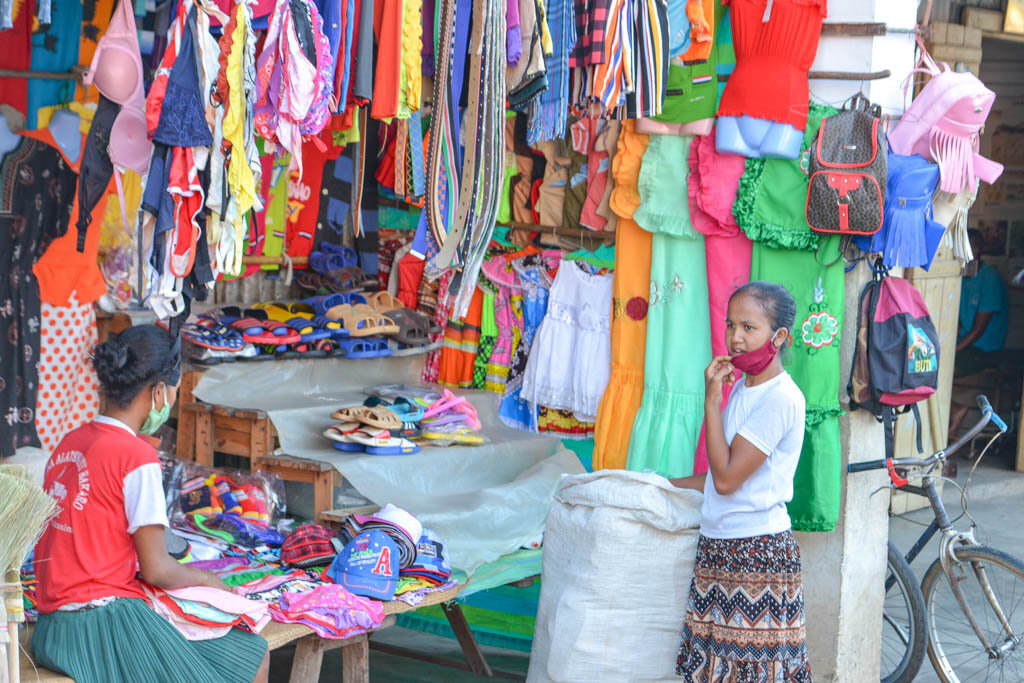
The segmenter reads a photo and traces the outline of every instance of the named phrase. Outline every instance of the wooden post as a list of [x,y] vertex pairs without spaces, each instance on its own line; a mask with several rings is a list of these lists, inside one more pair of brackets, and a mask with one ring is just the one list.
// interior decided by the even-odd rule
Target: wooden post
[[297,643],[290,676],[289,683],[317,683],[320,677],[324,653],[324,639],[314,635],[301,638]]
[[342,648],[342,683],[369,683],[369,646],[368,639],[363,635],[344,641]]
[[195,461],[199,464],[208,467],[213,467],[214,453],[213,437],[214,439],[213,416],[211,411],[204,410],[193,413],[195,417]]
[[194,402],[194,390],[202,373],[195,371],[188,371],[183,374],[177,401],[178,419],[176,457],[185,460],[194,460],[196,456],[195,447],[195,425],[196,419],[195,414],[185,407]]

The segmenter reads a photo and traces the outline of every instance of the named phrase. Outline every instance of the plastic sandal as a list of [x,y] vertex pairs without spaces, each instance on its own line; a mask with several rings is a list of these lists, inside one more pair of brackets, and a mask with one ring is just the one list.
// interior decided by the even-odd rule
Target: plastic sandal
[[361,337],[373,335],[387,335],[399,332],[399,328],[393,321],[364,305],[334,307],[329,311],[327,317],[336,320],[340,320],[352,337]]
[[386,317],[394,322],[399,327],[398,332],[389,335],[398,342],[407,346],[422,346],[431,343],[427,325],[424,324],[424,320],[409,309],[401,308],[387,312]]
[[[405,317],[410,320],[408,324],[421,330],[427,335],[434,335],[443,333],[443,328],[434,321],[431,316],[407,307],[396,297],[385,291],[379,291],[367,297],[369,305],[377,311],[394,318],[394,311],[403,311]],[[414,346],[429,343],[430,339],[423,335],[422,341],[411,341],[399,340],[405,344]]]
[[486,439],[473,431],[465,428],[458,428],[451,431],[429,430],[424,430],[421,435],[422,439],[433,441],[449,441],[455,443],[469,445],[480,445],[484,443]]
[[365,452],[369,455],[389,456],[398,455],[411,455],[419,452],[419,446],[413,442],[405,438],[391,438],[387,446],[365,446]]
[[214,327],[209,327],[194,323],[186,323],[181,330],[182,336],[198,346],[208,349],[220,351],[241,351],[245,345],[245,341],[239,332],[221,325]]
[[356,292],[348,292],[346,293],[336,293],[307,298],[302,300],[302,304],[310,306],[314,309],[314,312],[320,315],[327,315],[332,308],[352,304],[364,304],[367,302],[366,298],[362,293]]
[[428,418],[434,416],[451,409],[460,404],[467,402],[467,398],[454,395],[450,390],[443,390],[441,398],[437,400],[428,407],[424,414],[424,418]]
[[302,342],[315,342],[332,337],[332,331],[315,324],[313,321],[299,317],[287,320],[287,324],[293,329],[300,334]]
[[392,429],[401,427],[401,421],[395,413],[383,406],[368,406],[362,405],[342,408],[332,413],[331,417],[346,422],[354,422],[370,426],[380,430]]
[[354,266],[335,269],[323,275],[323,284],[332,291],[340,293],[363,290],[376,285],[378,279],[369,275],[360,268]]
[[253,318],[241,318],[231,323],[232,327],[240,331],[245,342],[256,344],[273,344],[277,343],[277,336],[265,327],[262,321],[257,320]]
[[344,351],[347,358],[360,359],[365,359],[391,356],[391,351],[385,340],[366,337],[360,338],[344,339],[338,340],[339,346]]
[[355,423],[344,423],[330,427],[323,433],[325,437],[333,441],[332,446],[338,450],[345,452],[363,452],[365,448],[364,444],[357,443],[351,440],[350,435],[359,429],[359,425]]
[[344,266],[354,266],[358,264],[358,253],[352,248],[347,246],[334,244],[329,242],[324,242],[320,244],[320,251],[327,253],[339,254],[345,257],[345,261]]
[[320,273],[310,270],[300,270],[295,273],[294,278],[295,282],[303,289],[313,292],[318,292],[325,288],[323,281],[323,277]]

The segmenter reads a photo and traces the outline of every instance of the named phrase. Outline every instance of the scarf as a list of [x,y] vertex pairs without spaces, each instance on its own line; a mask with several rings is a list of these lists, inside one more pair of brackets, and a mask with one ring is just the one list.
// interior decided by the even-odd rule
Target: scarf
[[752,158],[747,160],[746,169],[741,179],[733,213],[738,224],[751,239],[769,246],[784,249],[815,250],[819,244],[819,236],[808,227],[805,212],[808,184],[806,169],[810,146],[823,118],[838,113],[836,109],[811,102],[800,158],[793,160]]
[[[751,279],[776,282],[786,287],[796,300],[796,318],[792,332],[793,342],[783,357],[784,366],[803,393],[806,401],[806,433],[802,452],[794,479],[794,498],[788,505],[794,530],[802,531],[830,531],[834,529],[839,513],[841,454],[839,437],[840,339],[843,323],[845,287],[843,261],[837,260],[840,236],[830,236],[824,240],[820,253],[793,249],[777,249],[755,242],[752,256]],[[826,263],[837,262],[825,267],[819,261]]]

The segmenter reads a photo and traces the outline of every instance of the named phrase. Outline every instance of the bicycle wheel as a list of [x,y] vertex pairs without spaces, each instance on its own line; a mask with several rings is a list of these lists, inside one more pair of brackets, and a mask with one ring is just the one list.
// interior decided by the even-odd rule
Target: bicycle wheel
[[881,643],[881,664],[880,671],[882,683],[900,683],[912,681],[920,669],[926,649],[925,605],[923,595],[910,566],[896,547],[890,542],[888,546],[886,585]]
[[[964,563],[958,574],[962,578],[958,583],[981,631],[996,654],[992,656],[983,647],[968,619],[961,609],[938,560],[931,565],[922,583],[929,634],[928,654],[936,673],[944,683],[958,683],[962,681],[1024,681],[1024,563],[1000,550],[985,546],[963,546],[955,548],[956,559]],[[990,592],[984,589],[982,578],[987,582]],[[1004,620],[998,617],[1001,610]]]

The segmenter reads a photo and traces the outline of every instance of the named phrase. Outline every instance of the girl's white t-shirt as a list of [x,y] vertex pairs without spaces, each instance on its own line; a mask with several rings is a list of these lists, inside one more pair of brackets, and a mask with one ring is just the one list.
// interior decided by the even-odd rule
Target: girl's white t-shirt
[[725,441],[731,445],[737,433],[768,456],[759,468],[731,495],[721,495],[715,489],[712,472],[708,472],[704,491],[705,497],[702,510],[701,534],[709,538],[732,539],[779,533],[791,529],[791,524],[786,505],[793,497],[793,478],[799,459],[804,437],[805,398],[788,373],[784,372],[755,387],[746,387],[744,378],[738,381],[730,395],[723,416]]

